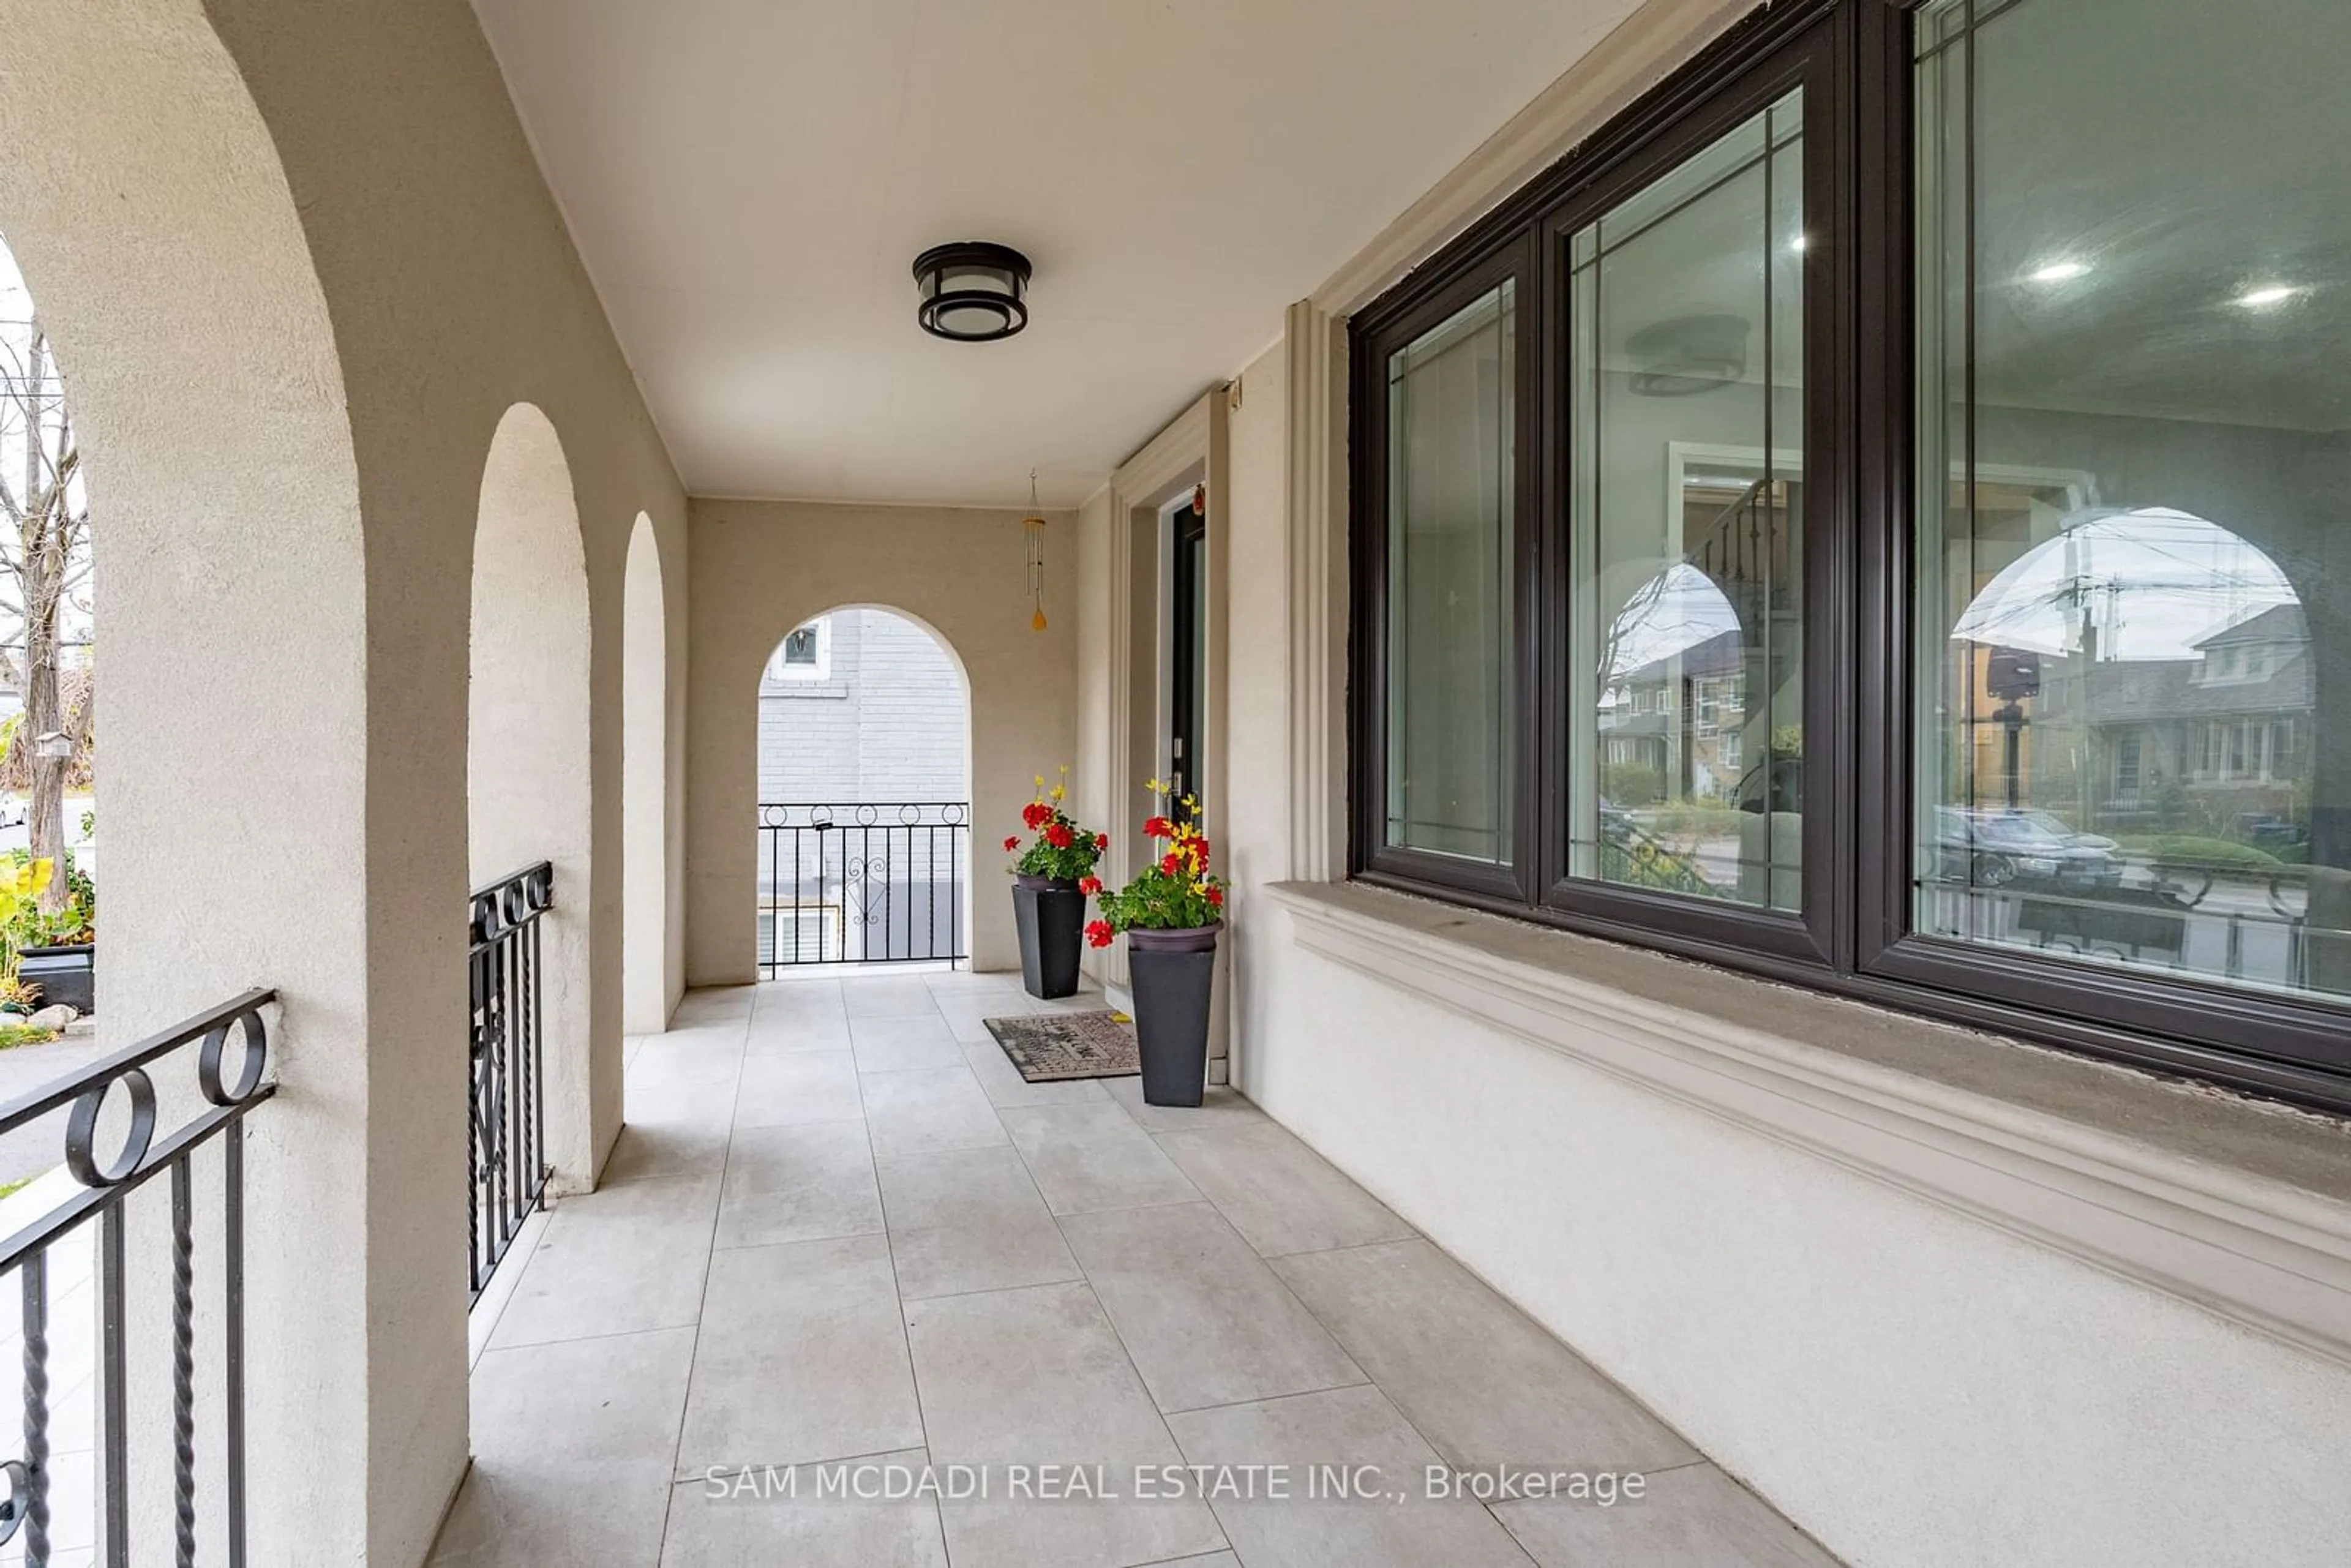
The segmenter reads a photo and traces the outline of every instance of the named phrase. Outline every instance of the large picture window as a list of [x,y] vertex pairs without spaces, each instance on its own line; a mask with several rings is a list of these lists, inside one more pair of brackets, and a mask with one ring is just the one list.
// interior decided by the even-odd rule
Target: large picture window
[[2053,1042],[2325,1103],[2351,1106],[2351,534],[2350,187],[2338,175],[2351,116],[2331,63],[2351,56],[2351,9],[2172,0],[1800,0],[1757,13],[1353,322],[1355,874]]
[[1802,90],[1788,95],[1573,233],[1568,281],[1571,633],[1570,876],[1793,912],[1802,908],[1803,614],[1802,481],[1803,209]]
[[1511,665],[1516,527],[1514,455],[1516,283],[1509,277],[1387,358],[1388,421],[1399,437],[1390,450],[1388,525],[1388,747],[1386,842],[1507,868],[1513,861],[1514,674]]

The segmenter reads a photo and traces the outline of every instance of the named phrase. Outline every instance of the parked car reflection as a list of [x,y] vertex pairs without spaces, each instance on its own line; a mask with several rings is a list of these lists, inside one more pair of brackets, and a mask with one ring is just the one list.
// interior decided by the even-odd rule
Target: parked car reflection
[[2116,854],[2115,841],[2072,831],[2063,821],[2045,811],[1939,807],[1936,810],[1938,880],[1988,887],[2049,885],[2092,888],[2116,886],[2122,881],[2126,862]]

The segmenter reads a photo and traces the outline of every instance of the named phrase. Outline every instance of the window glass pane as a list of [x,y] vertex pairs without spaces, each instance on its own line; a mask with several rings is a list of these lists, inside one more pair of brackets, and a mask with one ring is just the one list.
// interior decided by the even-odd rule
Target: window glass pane
[[1513,677],[1515,286],[1508,281],[1389,358],[1389,422],[1386,841],[1390,844],[1505,865],[1512,860]]
[[2339,62],[2351,57],[2351,7],[2158,0],[1947,1],[1926,13],[1919,34],[1920,311],[1916,921],[1926,933],[2273,990],[2351,994],[2351,186],[2341,171],[2351,120]]
[[1579,876],[1783,910],[1802,907],[1803,758],[1802,526],[1803,214],[1801,93],[1793,93],[1599,218],[1570,245],[1572,628],[1570,871]]

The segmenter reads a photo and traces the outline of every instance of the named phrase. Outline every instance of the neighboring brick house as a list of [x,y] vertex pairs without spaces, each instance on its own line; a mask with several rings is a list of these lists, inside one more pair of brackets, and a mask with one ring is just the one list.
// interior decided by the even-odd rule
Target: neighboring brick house
[[[967,830],[950,827],[969,798],[969,703],[963,675],[952,655],[924,628],[886,610],[836,611],[793,631],[771,655],[759,689],[761,960],[941,955],[961,946],[970,862]],[[837,827],[823,835],[802,831],[819,806]],[[872,827],[862,826],[857,807],[880,804]],[[910,828],[903,804],[925,805]],[[780,923],[782,952],[770,947]]]

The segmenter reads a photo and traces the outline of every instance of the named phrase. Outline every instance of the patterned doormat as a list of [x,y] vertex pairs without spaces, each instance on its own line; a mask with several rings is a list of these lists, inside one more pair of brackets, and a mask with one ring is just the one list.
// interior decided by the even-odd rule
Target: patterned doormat
[[1052,1013],[984,1019],[986,1025],[1026,1082],[1032,1082],[1135,1075],[1140,1073],[1138,1048],[1133,1032],[1113,1011]]

